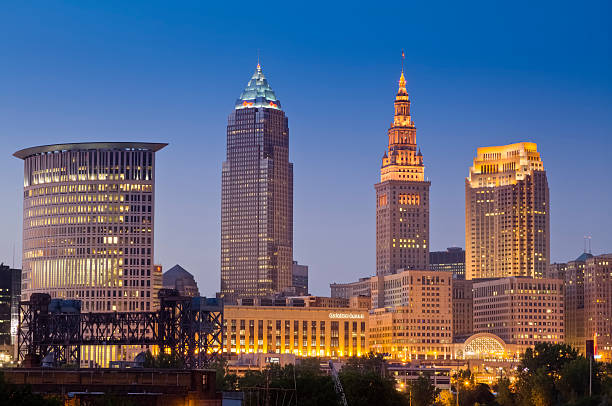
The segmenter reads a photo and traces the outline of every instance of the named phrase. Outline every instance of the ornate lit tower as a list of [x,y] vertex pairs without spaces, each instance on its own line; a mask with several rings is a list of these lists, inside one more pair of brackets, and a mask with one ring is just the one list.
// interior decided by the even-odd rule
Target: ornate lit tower
[[395,110],[394,119],[388,131],[388,151],[383,155],[380,182],[375,185],[376,195],[376,258],[377,276],[393,273],[399,269],[427,269],[429,261],[429,194],[430,182],[424,180],[424,168],[422,155],[416,144],[416,128],[410,116],[410,101],[402,69],[399,84],[399,88],[395,101]]
[[221,291],[228,302],[240,297],[264,296],[283,291],[292,285],[293,209],[293,164],[289,162],[289,138],[288,121],[274,92],[264,76],[260,64],[235,105],[235,109],[229,116],[227,130],[227,154],[222,171],[221,275]]

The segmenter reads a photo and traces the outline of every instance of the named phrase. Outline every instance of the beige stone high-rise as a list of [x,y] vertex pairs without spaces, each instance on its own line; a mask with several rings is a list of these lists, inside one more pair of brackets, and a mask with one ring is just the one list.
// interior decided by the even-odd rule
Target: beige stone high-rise
[[466,279],[507,277],[512,276],[526,276],[539,278],[544,276],[549,262],[550,243],[549,218],[549,192],[546,173],[535,143],[522,142],[508,145],[478,148],[476,157],[466,180],[466,223],[465,227],[466,243]]
[[388,151],[383,154],[380,183],[375,184],[376,196],[376,275],[386,275],[394,273],[399,269],[428,269],[429,261],[429,194],[430,182],[424,179],[423,157],[416,143],[416,128],[410,114],[410,101],[403,72],[399,82],[399,88],[395,101],[395,110],[394,119],[388,131]]

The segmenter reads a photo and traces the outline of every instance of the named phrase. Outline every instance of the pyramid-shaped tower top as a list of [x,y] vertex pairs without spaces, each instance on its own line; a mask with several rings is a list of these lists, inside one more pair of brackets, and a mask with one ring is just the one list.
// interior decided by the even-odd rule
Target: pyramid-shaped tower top
[[397,95],[400,96],[408,96],[408,93],[406,87],[406,82],[403,70],[402,68],[401,75],[399,81],[399,86]]
[[237,101],[236,100],[235,109],[250,108],[269,108],[281,110],[281,105],[275,94],[264,75],[260,64],[258,63],[255,72]]

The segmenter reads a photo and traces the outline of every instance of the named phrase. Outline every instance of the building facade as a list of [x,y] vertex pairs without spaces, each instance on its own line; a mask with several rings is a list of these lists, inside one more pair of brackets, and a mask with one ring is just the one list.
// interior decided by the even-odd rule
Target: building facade
[[292,285],[293,238],[293,165],[289,161],[289,136],[288,121],[275,94],[264,76],[260,64],[235,105],[234,111],[229,116],[227,130],[227,153],[222,172],[221,237],[221,292],[228,302],[243,296],[264,296],[284,291]]
[[168,289],[173,289],[177,290],[179,295],[182,296],[196,297],[200,295],[197,283],[193,275],[179,265],[177,264],[164,273],[163,274],[163,288]]
[[452,343],[453,339],[452,278],[452,272],[404,270],[396,274],[383,277],[372,277],[372,302],[378,305],[370,312],[370,349],[375,352],[385,354],[394,359],[410,360],[427,359],[449,359],[453,351]]
[[309,270],[307,265],[298,264],[297,260],[292,262],[292,285],[296,294],[299,295],[308,295],[308,280]]
[[612,362],[612,254],[605,254],[596,256],[586,259],[584,279],[584,301],[585,339],[594,339],[596,346],[596,355],[600,358],[602,362]]
[[466,251],[466,279],[510,277],[514,276],[544,277],[549,262],[550,243],[549,216],[549,192],[546,174],[536,143],[523,142],[509,145],[479,148],[465,183],[466,193],[465,215]]
[[153,294],[152,307],[153,310],[159,310],[161,303],[159,296],[159,292],[163,287],[163,270],[161,265],[157,264],[153,266],[152,280],[153,290],[155,293]]
[[450,247],[445,251],[432,251],[429,255],[429,270],[449,271],[453,272],[453,277],[457,279],[465,279],[465,251],[459,247]]
[[23,251],[22,298],[27,301],[32,293],[49,293],[51,298],[81,299],[83,312],[126,311],[150,311],[155,293],[151,281],[154,253],[155,153],[168,144],[150,143],[109,143],[64,144],[35,147],[18,151],[13,155],[24,160]]
[[395,110],[394,119],[388,131],[388,150],[382,158],[381,175],[380,182],[375,185],[376,195],[376,275],[390,274],[399,269],[428,269],[429,261],[429,194],[430,182],[425,180],[424,173],[423,157],[416,143],[416,128],[410,113],[410,101],[403,72],[399,82],[399,88],[395,101]]
[[[17,330],[19,322],[19,305],[21,294],[21,270],[12,268],[4,264],[0,264],[0,351],[3,347],[8,348],[15,345],[17,341]],[[9,349],[8,353],[12,354],[14,352]]]
[[490,333],[496,335],[508,344],[515,344],[526,347],[542,342],[555,343],[563,343],[565,339],[564,333],[564,297],[563,280],[555,279],[520,277],[509,277],[479,281],[473,281],[474,309],[474,333]]
[[587,338],[585,334],[585,273],[586,261],[594,256],[588,253],[583,253],[577,259],[566,264],[556,264],[563,272],[558,272],[564,279],[565,309],[565,342],[580,350],[584,353]]
[[229,355],[236,354],[262,353],[273,354],[293,354],[300,357],[341,357],[360,356],[368,353],[368,309],[341,307],[312,307],[294,306],[290,304],[282,306],[251,306],[225,305],[224,310],[224,324],[223,352]]
[[365,277],[358,280],[358,281],[346,283],[334,283],[330,284],[331,297],[340,297],[348,299],[353,296],[371,296],[371,277]]
[[453,313],[452,317],[453,323],[453,333],[454,337],[464,337],[472,335],[474,331],[473,320],[473,281],[469,280],[459,279],[454,278],[452,282],[452,307]]

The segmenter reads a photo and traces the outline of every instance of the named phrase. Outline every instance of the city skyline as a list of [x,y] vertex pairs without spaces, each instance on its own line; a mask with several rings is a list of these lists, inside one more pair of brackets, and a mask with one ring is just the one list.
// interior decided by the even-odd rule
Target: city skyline
[[[540,65],[534,46],[525,51],[506,38],[500,48],[517,52],[517,61],[498,56],[495,63],[483,56],[476,56],[476,49],[492,51],[482,44],[449,62],[426,51],[427,42],[398,39],[379,50],[368,40],[357,55],[357,46],[349,44],[345,50],[313,56],[316,42],[294,48],[265,34],[269,47],[254,38],[229,55],[215,47],[206,60],[194,54],[202,51],[192,42],[176,50],[179,62],[165,62],[149,71],[143,64],[158,60],[139,35],[132,32],[127,42],[139,45],[144,62],[137,63],[126,54],[122,66],[103,71],[95,62],[110,65],[109,45],[93,42],[97,52],[88,63],[81,59],[72,67],[68,61],[84,52],[76,43],[53,57],[47,71],[26,62],[34,58],[9,47],[10,60],[0,71],[12,79],[0,99],[0,104],[7,113],[0,126],[2,185],[7,192],[2,204],[4,233],[0,241],[0,253],[4,262],[11,265],[15,241],[15,266],[20,268],[21,212],[21,163],[10,156],[16,150],[34,145],[88,141],[169,141],[170,145],[158,157],[156,262],[161,262],[166,270],[178,262],[193,270],[203,295],[212,295],[219,287],[220,172],[227,112],[255,62],[256,47],[262,48],[262,61],[291,118],[292,148],[290,160],[296,164],[295,195],[295,259],[310,266],[313,293],[327,293],[328,282],[343,282],[375,273],[374,228],[372,186],[376,181],[391,109],[388,103],[396,88],[400,49],[407,49],[406,80],[415,105],[420,147],[427,158],[426,176],[431,178],[431,251],[464,245],[463,189],[467,166],[478,147],[525,141],[536,142],[546,164],[551,194],[551,262],[568,261],[581,254],[583,235],[591,234],[594,254],[608,252],[612,238],[606,231],[610,225],[610,163],[605,154],[612,124],[606,114],[612,101],[609,76],[610,57],[596,52],[609,46],[596,23],[588,33],[596,32],[596,43],[574,48],[587,34],[579,34],[567,44],[569,33],[552,39],[569,17],[563,17],[547,36],[552,49],[542,49],[551,61]],[[548,65],[561,61],[568,45],[579,58],[589,58],[589,68],[571,60],[564,69]],[[202,163],[201,177],[185,180],[194,160]],[[359,164],[336,160],[340,147]],[[202,84],[209,75],[218,74],[226,69],[219,82]],[[173,37],[155,49],[169,55]],[[51,47],[38,49],[43,58],[50,58],[48,50],[55,50],[51,37]],[[147,19],[144,32],[152,32],[156,25]],[[515,40],[520,44],[528,44],[527,33]],[[586,197],[590,210],[578,213]],[[523,61],[535,57],[538,69]],[[200,211],[201,217],[175,215]],[[57,22],[62,20],[51,11],[43,9]],[[22,41],[34,41],[34,34],[26,34]],[[447,38],[441,54],[452,48]],[[316,227],[328,226],[322,238]],[[17,8],[11,12],[28,21]],[[479,58],[489,63],[477,69]],[[16,66],[28,67],[17,76]],[[45,71],[53,80],[43,83]],[[33,30],[39,34],[45,31],[42,25]],[[577,192],[568,196],[565,186]],[[421,22],[416,29],[428,32]],[[120,46],[116,52],[121,53],[129,48]],[[27,88],[28,100],[20,94]],[[119,22],[123,32],[131,33]]]

